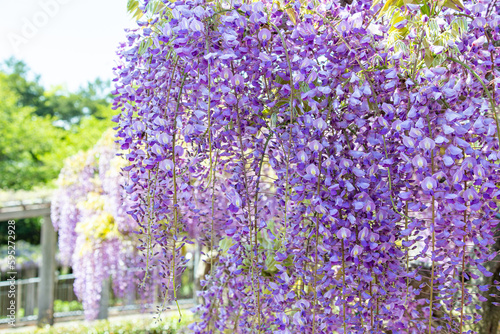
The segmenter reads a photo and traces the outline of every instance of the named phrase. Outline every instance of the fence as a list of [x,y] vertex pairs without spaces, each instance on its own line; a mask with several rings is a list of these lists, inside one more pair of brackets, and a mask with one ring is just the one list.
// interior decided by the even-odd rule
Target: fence
[[[34,278],[15,280],[16,288],[16,301],[18,321],[22,321],[25,318],[30,319],[37,316],[38,289],[40,282],[39,276]],[[55,300],[72,301],[76,301],[77,298],[73,290],[74,277],[73,273],[68,275],[59,275],[56,280],[55,285],[54,295]],[[8,307],[9,299],[7,295],[10,287],[11,282],[0,282],[0,323],[7,323]]]
[[[38,291],[41,280],[38,276],[33,278],[15,280],[16,288],[16,302],[17,312],[16,323],[29,322],[38,320]],[[102,295],[109,296],[108,304],[110,310],[118,312],[152,308],[160,302],[160,286],[154,287],[155,294],[148,300],[143,300],[135,289],[126,293],[123,299],[114,295],[112,288],[108,286],[108,293]],[[78,299],[74,292],[73,286],[75,277],[72,273],[65,275],[58,275],[54,283],[54,300],[65,302],[77,301]],[[0,325],[9,323],[8,312],[8,307],[9,299],[7,295],[11,284],[9,281],[0,282]],[[192,301],[193,295],[194,285],[192,284],[194,272],[192,267],[188,267],[183,274],[183,281],[187,281],[191,283],[182,285],[178,297],[186,302]],[[55,309],[54,318],[59,318],[79,316],[83,316],[83,310],[77,310],[63,311]]]
[[[42,264],[39,268],[38,273],[39,277],[15,280],[16,288],[16,303],[17,313],[16,322],[35,321],[41,326],[53,323],[54,318],[83,315],[83,311],[61,312],[54,312],[53,307],[54,300],[71,301],[77,300],[73,291],[74,275],[62,275],[55,277],[55,270],[56,234],[50,219],[50,202],[43,200],[30,203],[16,203],[4,207],[0,206],[0,221],[36,217],[43,217],[43,221],[41,234]],[[136,290],[126,294],[125,302],[119,301],[114,297],[112,290],[109,285],[102,296],[108,296],[108,302],[103,305],[109,305],[111,310],[130,310],[153,307],[159,303],[160,287],[151,287],[156,291],[154,300],[146,301],[139,298]],[[189,282],[182,285],[178,299],[184,298],[184,302],[192,301],[194,288],[194,275],[195,269],[190,260],[190,265],[183,274],[182,282]],[[8,323],[7,313],[10,300],[7,295],[12,282],[0,282],[0,325]],[[105,317],[109,308],[100,306],[105,310]],[[197,263],[197,252],[195,256],[195,262]],[[39,285],[46,288],[39,289]]]

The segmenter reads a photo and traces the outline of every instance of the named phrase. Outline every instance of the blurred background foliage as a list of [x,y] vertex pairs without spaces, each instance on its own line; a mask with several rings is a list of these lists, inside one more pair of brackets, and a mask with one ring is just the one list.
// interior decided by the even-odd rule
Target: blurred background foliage
[[[110,128],[113,124],[110,120],[115,113],[110,107],[111,98],[109,94],[110,83],[97,79],[73,93],[62,87],[45,88],[40,83],[40,76],[32,72],[24,62],[13,57],[0,64],[0,207],[10,201],[26,200],[34,196],[38,198],[47,197],[46,188],[52,188],[65,159],[80,151],[87,150],[95,145],[105,130]],[[40,242],[41,217],[21,219],[16,221],[16,238],[37,246]],[[6,244],[7,233],[0,233],[0,245]],[[0,223],[0,231],[7,231],[7,221]]]
[[87,150],[95,144],[105,130],[112,126],[110,119],[114,112],[110,108],[111,96],[107,95],[109,84],[98,79],[75,92],[69,92],[61,87],[46,89],[39,83],[39,77],[31,72],[24,62],[11,58],[0,66],[0,146],[0,190],[28,190],[40,186],[50,186],[57,176],[62,166],[63,160],[81,150]]

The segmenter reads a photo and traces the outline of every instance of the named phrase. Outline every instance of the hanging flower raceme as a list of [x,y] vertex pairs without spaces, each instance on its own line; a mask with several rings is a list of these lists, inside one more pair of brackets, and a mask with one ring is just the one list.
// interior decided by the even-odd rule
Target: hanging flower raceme
[[[192,237],[209,253],[210,274],[202,280],[200,320],[191,327],[197,333],[231,330],[244,333],[383,333],[387,331],[411,333],[466,332],[477,318],[468,307],[485,298],[468,281],[489,274],[484,264],[491,260],[497,202],[499,133],[496,106],[500,101],[497,79],[498,14],[493,14],[496,4],[482,5],[454,3],[402,5],[404,9],[359,0],[345,7],[338,3],[205,2],[201,0],[142,6],[148,21],[141,21],[122,46],[116,81],[117,137],[128,161],[125,188],[133,201],[130,212],[143,232],[144,249],[148,251],[155,245],[163,250],[162,271],[172,281],[170,288],[176,300],[176,278],[186,262],[179,250]],[[377,20],[379,16],[389,16],[388,20]]]
[[[112,279],[114,292],[119,296],[123,296],[125,292],[135,289],[139,281],[145,274],[137,270],[141,265],[142,255],[136,250],[139,243],[135,235],[136,225],[127,212],[127,200],[120,185],[121,181],[120,168],[124,166],[123,159],[117,156],[117,149],[109,130],[93,149],[68,158],[58,180],[59,188],[54,197],[52,212],[52,220],[59,234],[59,249],[75,274],[75,293],[82,301],[85,313],[87,319],[95,319],[98,315],[101,292],[104,281]],[[161,281],[157,271],[154,271],[156,278]]]

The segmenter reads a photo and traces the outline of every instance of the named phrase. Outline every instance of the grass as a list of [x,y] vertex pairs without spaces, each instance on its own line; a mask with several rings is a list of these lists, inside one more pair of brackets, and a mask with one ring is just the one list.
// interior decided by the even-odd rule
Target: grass
[[193,321],[193,317],[185,312],[183,318],[180,322],[175,316],[164,317],[161,321],[157,322],[151,315],[134,316],[122,317],[118,319],[104,320],[89,322],[82,321],[67,323],[60,323],[53,326],[48,326],[34,330],[34,328],[18,329],[14,332],[17,334],[65,334],[69,333],[74,334],[164,334],[184,334],[189,333],[187,326]]

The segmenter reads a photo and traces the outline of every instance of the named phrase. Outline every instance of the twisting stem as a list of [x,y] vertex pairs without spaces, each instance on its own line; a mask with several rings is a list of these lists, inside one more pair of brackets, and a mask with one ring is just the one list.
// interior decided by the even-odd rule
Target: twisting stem
[[371,329],[373,329],[374,323],[373,308],[373,304],[371,303],[373,295],[372,288],[372,283],[371,280],[369,284],[370,300],[370,321]]
[[[463,244],[464,242],[462,253],[463,251],[462,258],[462,266],[461,295],[461,300],[460,321],[460,333],[463,333],[463,321],[464,315],[463,313],[464,309],[465,279],[465,260],[466,248],[465,243],[466,239],[464,234],[463,239]],[[464,222],[466,225],[467,216],[465,211],[464,214]],[[466,230],[466,226],[464,226],[464,232],[465,234]]]
[[[314,278],[314,282],[313,291],[314,295],[313,308],[313,324],[312,333],[315,334],[316,325],[316,321],[315,317],[316,313],[317,295],[317,278],[318,256],[319,230],[319,218],[318,213],[316,213],[315,236],[316,234],[315,253]],[[319,163],[318,161],[319,169],[319,173],[317,183],[317,196],[320,200],[320,184],[321,180],[322,160],[322,150],[320,150],[319,155]],[[332,108],[329,108],[328,113],[326,120],[329,121],[332,112]],[[324,133],[325,129],[321,134],[320,138],[322,138]],[[331,100],[328,104],[330,105]]]
[[294,88],[293,75],[291,63],[287,47],[286,42],[281,31],[276,25],[271,22],[268,23],[278,32],[278,33],[280,37],[286,57],[288,69],[290,73],[290,91],[291,89],[289,102],[290,106],[290,111],[291,123],[293,123],[293,106]]
[[[151,177],[151,170],[148,170],[148,175],[147,194],[146,203],[149,209],[146,215],[147,222],[146,256],[146,263],[145,274],[142,282],[142,286],[145,287],[146,281],[149,275],[149,268],[150,256],[152,246],[151,245],[152,241],[151,232],[151,225],[153,206],[151,202],[152,198],[151,193],[150,183]],[[155,185],[154,190],[156,187],[156,182],[158,178],[157,174],[155,180]],[[152,60],[152,55],[149,59],[149,65]],[[150,156],[148,151],[147,158],[151,157]],[[148,75],[150,72],[150,67],[148,70]],[[150,91],[148,88],[147,92],[150,93]],[[146,136],[147,139],[147,133]]]
[[[409,265],[409,247],[406,247],[406,271],[408,275]],[[405,229],[409,228],[408,227],[408,221],[407,216],[408,218],[408,204],[406,204],[405,207]],[[409,283],[409,279],[407,275],[406,280],[406,303],[408,300]],[[406,242],[408,242],[409,238],[407,234],[406,238]]]
[[[151,196],[149,187],[150,187],[151,174],[151,170],[148,170],[148,188],[146,202],[150,210],[147,210],[146,217],[147,222],[146,243],[146,265],[144,277],[141,285],[145,288],[146,281],[149,275],[149,267],[151,247],[151,220],[152,220],[150,211],[152,211],[151,200]],[[148,154],[148,159],[149,157],[149,152]]]
[[417,65],[419,57],[418,57],[420,53],[421,49],[421,47],[424,37],[424,30],[422,30],[420,38],[415,56],[415,60],[413,65],[412,74],[412,81],[415,81],[415,78],[417,70]]
[[[166,104],[165,113],[165,119],[167,119],[167,115],[166,114],[169,103],[170,97],[170,92],[172,87],[173,81],[173,77],[174,75],[172,75],[169,85],[168,90],[167,100],[165,106]],[[179,57],[175,57],[175,60],[174,65],[172,71],[173,74],[174,74],[177,68],[178,61]]]
[[[397,208],[394,201],[392,194],[392,181],[391,176],[390,167],[387,168],[388,176],[389,190],[389,194],[392,205],[394,211],[403,217],[407,219],[412,219],[409,217],[405,214],[400,212]],[[385,155],[386,159],[388,159],[388,154],[386,144],[385,135],[383,135],[383,139]]]
[[430,302],[428,329],[428,333],[431,334],[432,327],[433,307],[433,297],[434,277],[435,263],[434,259],[435,245],[435,199],[433,195],[432,197],[432,220],[431,224],[432,228],[432,238],[431,243],[432,241],[431,261],[432,265],[431,266],[430,291]]

